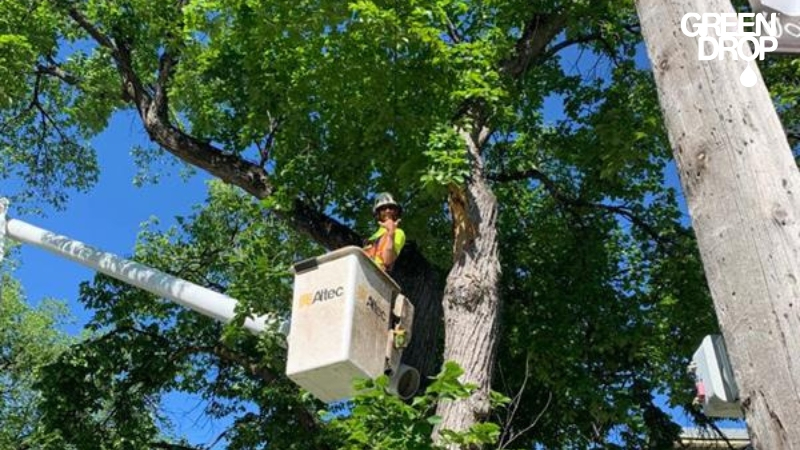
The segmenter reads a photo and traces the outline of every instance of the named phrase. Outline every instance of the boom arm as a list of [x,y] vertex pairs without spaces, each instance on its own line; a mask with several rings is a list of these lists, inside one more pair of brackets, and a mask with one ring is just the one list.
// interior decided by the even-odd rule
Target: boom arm
[[[2,238],[7,236],[12,239],[39,247],[93,269],[99,272],[174,302],[222,322],[228,322],[234,318],[237,301],[225,295],[144,265],[92,247],[81,242],[37,227],[20,220],[6,218],[9,201],[3,197],[0,201],[0,260],[3,255]],[[263,332],[278,332],[282,324],[276,316],[259,316],[245,319],[244,327],[256,334]]]

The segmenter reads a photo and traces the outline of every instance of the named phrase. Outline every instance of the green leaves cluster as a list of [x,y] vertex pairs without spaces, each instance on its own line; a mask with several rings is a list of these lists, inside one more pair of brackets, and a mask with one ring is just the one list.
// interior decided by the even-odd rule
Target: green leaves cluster
[[423,153],[430,161],[425,173],[421,176],[421,180],[424,185],[429,187],[454,185],[463,186],[470,174],[470,166],[465,143],[461,137],[450,127],[437,130],[431,134],[428,148]]
[[[102,110],[109,111],[107,105],[114,104],[114,97],[105,99],[105,103],[95,101],[93,105],[81,103],[83,96],[56,76],[46,73],[59,49],[59,39],[70,39],[63,18],[48,2],[2,0],[0,4],[0,57],[0,87],[0,179],[14,178],[23,182],[3,193],[17,203],[31,208],[47,203],[62,207],[70,190],[84,191],[96,183],[98,170],[94,152],[86,143],[87,138],[105,126],[107,117],[96,119],[95,109],[83,110],[84,106],[102,106]],[[98,71],[112,73],[106,62]],[[91,66],[86,74],[91,75]],[[90,89],[93,83],[86,83]]]
[[34,384],[43,377],[43,367],[54,361],[72,340],[57,328],[67,320],[64,304],[53,301],[45,301],[35,308],[26,303],[19,283],[7,273],[1,275],[0,298],[0,425],[0,448],[72,449],[57,432],[46,426],[42,421],[44,413],[41,393]]
[[[401,448],[412,450],[427,450],[445,448],[449,443],[463,446],[492,445],[496,443],[500,435],[499,424],[488,422],[476,424],[465,431],[440,430],[443,440],[438,446],[433,443],[431,435],[435,426],[442,420],[433,413],[439,401],[450,401],[467,398],[475,390],[474,386],[461,383],[458,379],[464,372],[455,362],[447,361],[440,372],[421,395],[414,397],[410,404],[387,392],[389,382],[388,377],[382,376],[375,380],[363,380],[356,384],[357,394],[349,404],[350,410],[344,412],[345,417],[334,417],[328,422],[332,432],[341,442],[337,448],[352,450],[387,450]],[[495,393],[495,407],[501,407],[509,400]],[[330,416],[330,412],[323,412],[323,417]]]

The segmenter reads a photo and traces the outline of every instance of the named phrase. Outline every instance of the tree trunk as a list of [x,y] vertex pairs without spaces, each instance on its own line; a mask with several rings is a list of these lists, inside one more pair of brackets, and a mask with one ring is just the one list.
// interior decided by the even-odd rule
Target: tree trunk
[[757,449],[800,449],[800,297],[798,287],[800,276],[800,225],[797,217],[800,210],[800,177],[775,109],[754,62],[749,63],[757,74],[757,85],[745,88],[738,79],[748,63],[727,56],[725,60],[698,61],[696,38],[685,37],[680,28],[681,17],[688,12],[733,13],[733,8],[727,0],[637,0],[637,8],[654,73],[660,101],[720,326],[728,348],[752,440]]
[[438,440],[438,432],[443,429],[462,431],[485,419],[490,412],[489,395],[496,352],[500,300],[498,285],[500,274],[499,250],[496,225],[498,210],[497,201],[484,177],[479,151],[482,141],[478,136],[463,132],[462,136],[466,139],[473,163],[472,176],[464,188],[451,188],[448,200],[454,228],[454,264],[447,277],[443,303],[445,323],[445,340],[444,359],[457,362],[465,372],[460,381],[478,386],[473,396],[463,400],[442,402],[438,405],[437,414],[443,417],[435,432]]
[[429,379],[437,374],[441,367],[442,304],[442,295],[444,286],[440,272],[429,263],[413,243],[409,241],[394,266],[392,276],[402,289],[404,294],[414,305],[415,310],[412,337],[408,347],[404,351],[402,360],[404,364],[417,368],[422,376],[421,383],[421,390],[426,387]]

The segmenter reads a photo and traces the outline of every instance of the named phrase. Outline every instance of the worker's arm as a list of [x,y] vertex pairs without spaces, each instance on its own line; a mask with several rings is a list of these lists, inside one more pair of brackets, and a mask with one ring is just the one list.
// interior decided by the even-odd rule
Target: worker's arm
[[383,263],[384,267],[389,268],[393,265],[399,254],[405,241],[405,236],[402,230],[398,229],[397,226],[400,222],[400,218],[396,221],[389,219],[380,223],[387,231],[383,238],[387,240],[382,247],[382,253],[380,256]]

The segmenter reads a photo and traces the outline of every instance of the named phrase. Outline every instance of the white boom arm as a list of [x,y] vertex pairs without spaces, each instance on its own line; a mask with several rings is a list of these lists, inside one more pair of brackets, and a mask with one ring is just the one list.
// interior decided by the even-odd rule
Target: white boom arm
[[[20,220],[13,219],[7,220],[6,215],[9,202],[3,197],[0,201],[0,259],[2,259],[2,238],[6,236],[20,242],[29,243],[93,269],[99,272],[194,310],[206,316],[225,322],[232,320],[237,301],[230,297],[136,262],[125,259],[110,253],[101,251],[83,243],[34,226]],[[279,318],[268,316],[247,318],[243,326],[255,334],[266,331],[277,332],[281,324]]]

